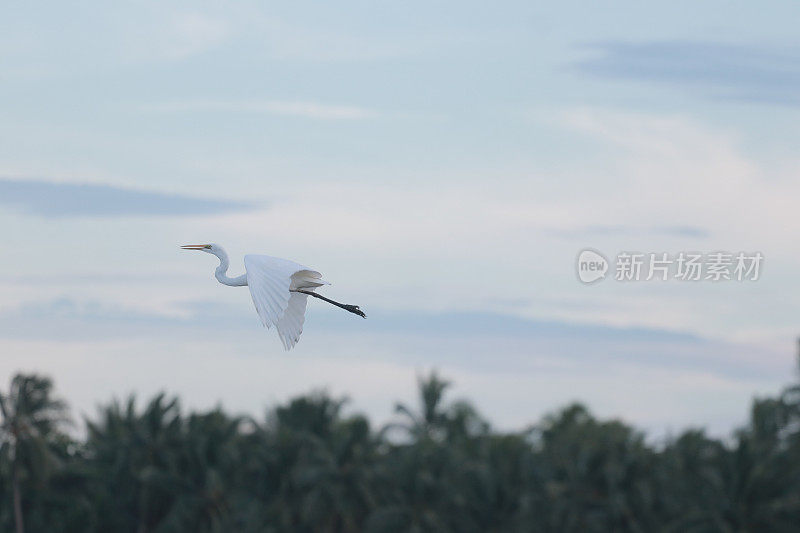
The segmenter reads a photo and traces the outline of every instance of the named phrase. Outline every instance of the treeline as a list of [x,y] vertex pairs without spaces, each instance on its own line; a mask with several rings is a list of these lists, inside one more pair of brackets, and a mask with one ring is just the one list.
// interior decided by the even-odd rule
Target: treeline
[[598,420],[582,405],[571,405],[520,433],[496,433],[468,402],[446,402],[447,382],[432,374],[419,382],[420,406],[397,405],[399,424],[374,429],[363,415],[344,416],[341,401],[322,394],[299,397],[270,411],[264,421],[235,417],[220,410],[183,413],[176,399],[159,395],[140,408],[133,399],[106,405],[95,420],[87,421],[86,439],[76,440],[68,435],[66,405],[54,398],[51,380],[35,375],[16,375],[2,399],[2,447],[0,451],[0,530],[36,532],[384,532],[677,531],[683,532],[800,531],[800,387],[790,387],[777,397],[754,401],[747,425],[723,442],[696,430],[687,431],[662,445],[649,445],[641,432],[618,420]]

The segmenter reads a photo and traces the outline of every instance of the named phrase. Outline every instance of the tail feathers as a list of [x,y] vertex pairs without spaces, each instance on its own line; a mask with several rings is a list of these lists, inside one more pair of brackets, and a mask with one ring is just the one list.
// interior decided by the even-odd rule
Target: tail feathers
[[311,289],[325,285],[330,285],[330,283],[322,279],[320,273],[312,270],[301,270],[292,275],[292,289]]

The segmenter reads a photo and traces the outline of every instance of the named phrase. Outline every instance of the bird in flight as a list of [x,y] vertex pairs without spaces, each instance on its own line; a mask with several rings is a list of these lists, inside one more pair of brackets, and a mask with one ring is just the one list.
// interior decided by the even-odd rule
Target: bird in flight
[[181,249],[200,251],[214,255],[221,261],[215,272],[215,277],[220,283],[230,286],[248,286],[257,312],[264,326],[269,328],[270,324],[274,325],[286,351],[290,350],[298,342],[303,326],[308,296],[315,297],[360,316],[366,318],[365,313],[356,305],[343,304],[329,299],[314,292],[317,287],[330,284],[323,280],[321,273],[289,260],[263,255],[244,255],[244,261],[246,273],[234,278],[228,277],[229,259],[227,254],[221,246],[213,244],[185,245]]

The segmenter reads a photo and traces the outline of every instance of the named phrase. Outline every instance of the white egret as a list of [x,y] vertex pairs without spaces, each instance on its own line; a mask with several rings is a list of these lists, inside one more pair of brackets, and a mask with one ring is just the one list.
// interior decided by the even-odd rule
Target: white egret
[[219,258],[221,264],[216,268],[215,277],[220,283],[230,286],[248,286],[257,312],[264,326],[269,328],[270,324],[274,325],[287,352],[297,343],[303,327],[308,296],[313,296],[364,318],[367,316],[356,306],[336,302],[313,292],[317,287],[330,284],[323,280],[319,272],[289,260],[263,255],[244,255],[244,261],[246,273],[234,278],[228,277],[229,260],[226,252],[220,245],[213,244],[185,245],[180,248],[187,250],[196,250],[212,254]]

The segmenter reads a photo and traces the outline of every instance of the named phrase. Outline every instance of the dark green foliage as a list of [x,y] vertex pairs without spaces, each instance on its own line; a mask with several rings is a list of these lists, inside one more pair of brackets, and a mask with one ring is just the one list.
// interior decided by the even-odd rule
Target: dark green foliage
[[522,433],[496,433],[468,402],[445,402],[449,383],[433,374],[419,382],[419,406],[397,405],[398,422],[376,431],[362,415],[344,415],[342,401],[321,393],[300,397],[270,411],[262,421],[233,417],[220,410],[184,414],[177,401],[160,394],[140,408],[133,399],[104,406],[97,418],[86,422],[85,437],[79,442],[67,436],[65,405],[52,397],[52,383],[39,376],[16,375],[7,394],[0,395],[0,530],[38,532],[375,532],[699,532],[797,531],[800,524],[800,387],[789,387],[778,397],[754,401],[748,424],[723,442],[692,429],[659,446],[650,445],[639,431],[617,420],[601,421],[580,405],[570,405]]

